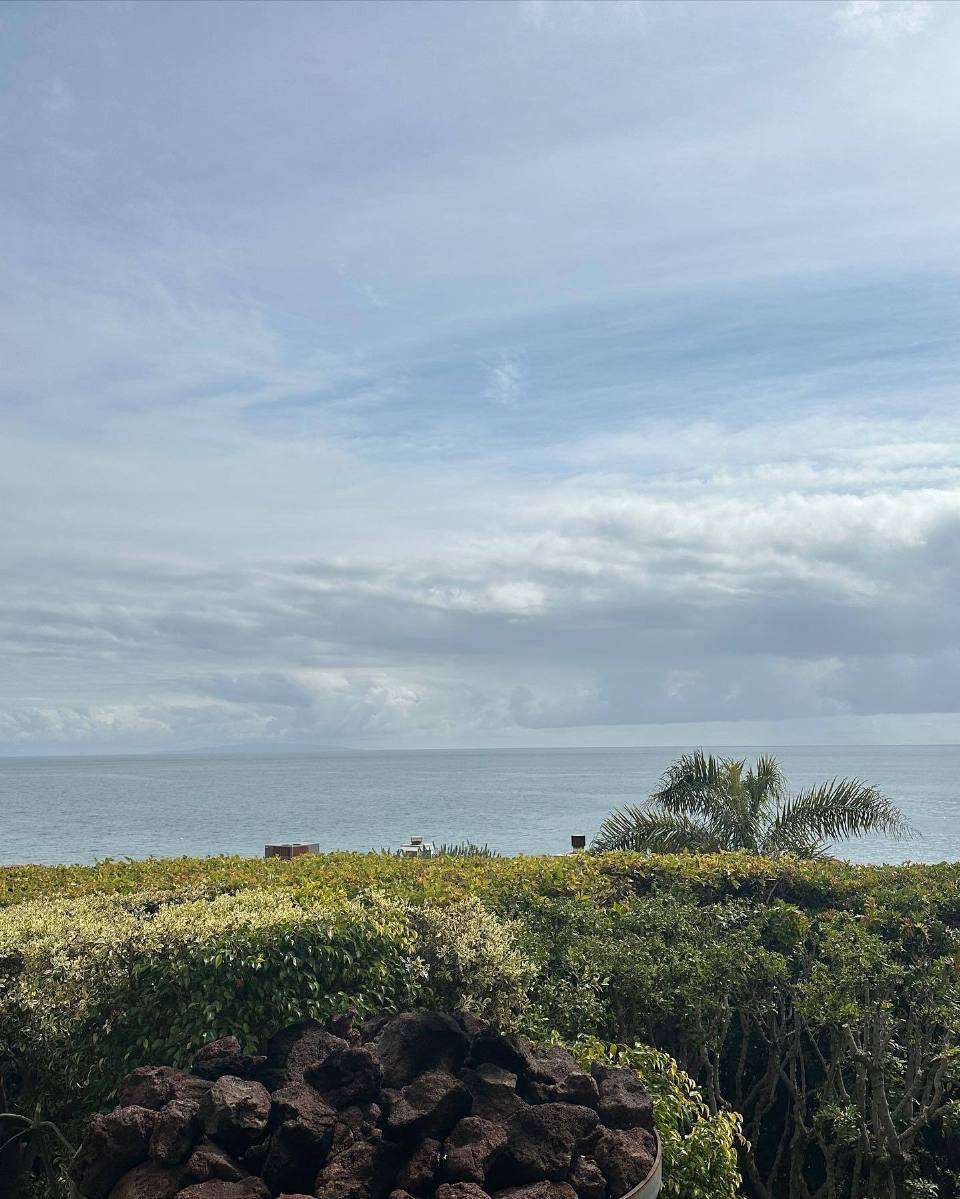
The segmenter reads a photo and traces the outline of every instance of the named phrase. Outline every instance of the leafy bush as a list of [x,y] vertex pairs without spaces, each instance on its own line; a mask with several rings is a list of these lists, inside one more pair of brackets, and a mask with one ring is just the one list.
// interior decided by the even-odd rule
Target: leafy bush
[[498,851],[491,849],[487,843],[481,845],[471,841],[464,841],[455,843],[443,843],[435,850],[438,856],[497,858],[501,856]]
[[306,1016],[321,1017],[351,1004],[363,1013],[409,1005],[423,974],[404,907],[391,903],[344,901],[338,905],[302,904],[282,892],[249,891],[205,901],[173,902],[143,914],[116,897],[21,904],[0,914],[0,1047],[17,1065],[25,1101],[42,1100],[46,1113],[60,1123],[103,1104],[132,1065],[145,1061],[184,1065],[202,1043],[231,1032],[253,1049],[265,1032]]
[[418,935],[418,953],[424,967],[423,995],[427,1005],[449,1010],[465,1009],[504,1027],[515,1026],[536,972],[534,965],[521,951],[516,941],[517,927],[499,919],[473,897],[445,907],[424,906],[410,909],[410,919]]
[[[350,1004],[362,1012],[428,1004],[469,1007],[488,1018],[537,1034],[545,1029],[544,1014],[530,993],[545,986],[542,963],[528,953],[532,930],[523,921],[494,911],[475,897],[445,896],[443,903],[416,903],[373,889],[335,898],[327,886],[308,882],[293,888],[241,890],[198,900],[193,883],[187,895],[159,891],[25,902],[0,911],[0,1054],[15,1069],[21,1108],[39,1104],[45,1115],[74,1130],[80,1116],[109,1104],[120,1078],[137,1063],[150,1062],[185,1065],[202,1042],[235,1032],[252,1052],[279,1026],[307,1016],[320,1017]],[[664,1124],[670,1194],[700,1195],[684,1187],[714,1185],[721,1199],[734,1158],[735,1119],[707,1114],[693,1084],[666,1055],[638,1047],[616,1051],[631,1064],[643,1065]],[[609,1046],[581,1039],[576,1049],[584,1056],[610,1053]],[[516,896],[513,879],[505,892]]]
[[693,1078],[711,1115],[740,1111],[748,1144],[740,1147],[747,1189],[754,1199],[887,1199],[935,1188],[944,1199],[960,1195],[953,1172],[960,1161],[960,1049],[960,866],[857,867],[842,863],[762,860],[739,854],[656,856],[620,853],[549,858],[399,860],[390,855],[310,855],[287,862],[219,858],[99,864],[95,867],[20,867],[0,871],[0,1037],[22,1074],[21,1093],[42,1098],[46,1115],[97,1105],[132,1061],[180,1060],[205,1037],[239,1029],[253,1043],[295,1015],[327,1012],[349,1000],[362,1009],[423,1003],[472,1004],[534,1036],[597,1037],[603,1044],[642,1041],[669,1055]]
[[741,1122],[738,1115],[728,1112],[712,1113],[695,1083],[669,1056],[647,1046],[608,1044],[594,1038],[582,1037],[567,1044],[585,1067],[598,1060],[632,1068],[643,1081],[652,1098],[655,1118],[663,1149],[664,1186],[661,1194],[667,1199],[732,1199],[740,1193],[740,1176],[737,1158],[737,1146],[742,1143]]

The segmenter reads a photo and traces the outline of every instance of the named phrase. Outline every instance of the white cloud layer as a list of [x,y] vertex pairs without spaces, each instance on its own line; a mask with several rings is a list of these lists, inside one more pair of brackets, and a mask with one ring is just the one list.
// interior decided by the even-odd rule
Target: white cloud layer
[[960,640],[953,614],[960,558],[960,429],[956,330],[960,17],[953,6],[856,1],[843,5],[610,5],[288,6],[106,6],[12,5],[0,37],[10,181],[0,208],[0,511],[0,752],[121,750],[231,745],[471,745],[881,738],[955,740],[960,724]]

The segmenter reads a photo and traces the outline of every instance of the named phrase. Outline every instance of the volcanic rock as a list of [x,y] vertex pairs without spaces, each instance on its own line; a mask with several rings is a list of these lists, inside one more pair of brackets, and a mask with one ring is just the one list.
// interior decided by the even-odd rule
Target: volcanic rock
[[592,1153],[607,1183],[611,1195],[618,1198],[647,1177],[656,1159],[656,1141],[654,1135],[645,1129],[626,1130],[604,1130],[593,1146]]
[[261,1179],[251,1176],[236,1182],[213,1180],[192,1185],[179,1192],[183,1199],[270,1199],[270,1192]]
[[486,1027],[473,1040],[470,1050],[469,1063],[475,1066],[485,1063],[493,1064],[516,1075],[521,1084],[534,1081],[537,1073],[537,1064],[532,1051],[533,1046],[526,1038],[512,1035],[508,1036],[491,1027]]
[[349,1043],[360,1043],[360,1031],[354,1027],[358,1013],[355,1008],[350,1008],[345,1011],[333,1015],[328,1018],[325,1026],[330,1033],[345,1040]]
[[436,1070],[421,1075],[401,1090],[399,1097],[391,1106],[385,1122],[385,1132],[396,1139],[411,1139],[415,1136],[443,1137],[471,1107],[471,1096],[465,1085],[454,1076],[444,1071]]
[[248,1176],[250,1171],[236,1161],[220,1146],[209,1140],[204,1140],[196,1147],[184,1166],[184,1175],[191,1182],[201,1182],[213,1180],[238,1181]]
[[271,1109],[270,1093],[259,1083],[225,1075],[213,1084],[202,1100],[199,1114],[207,1134],[233,1151],[243,1148],[255,1141],[266,1131]]
[[606,1199],[608,1191],[606,1181],[599,1167],[594,1159],[589,1157],[577,1157],[574,1162],[569,1177],[569,1181],[580,1199]]
[[353,1105],[338,1112],[330,1149],[331,1153],[337,1153],[349,1144],[359,1140],[378,1139],[382,1138],[382,1131],[378,1126],[383,1110],[376,1104],[368,1104]]
[[508,1124],[509,1152],[512,1176],[519,1182],[533,1182],[542,1180],[563,1181],[571,1168],[574,1152],[597,1126],[599,1117],[592,1109],[570,1104],[547,1104],[519,1109]]
[[173,1099],[181,1099],[199,1102],[212,1083],[168,1066],[145,1066],[134,1070],[124,1078],[119,1087],[118,1098],[120,1106],[139,1106],[157,1111]]
[[497,1122],[505,1123],[523,1103],[517,1094],[517,1075],[491,1063],[480,1063],[474,1068],[466,1068],[460,1071],[460,1078],[473,1097],[472,1114]]
[[379,1092],[383,1074],[381,1064],[368,1047],[348,1045],[345,1041],[331,1049],[321,1061],[304,1069],[303,1079],[321,1093],[332,1106],[342,1107],[375,1100]]
[[91,1199],[104,1199],[125,1173],[146,1158],[156,1116],[155,1111],[139,1106],[118,1106],[112,1112],[94,1117],[88,1127],[82,1142],[70,1165],[70,1175],[81,1193]]
[[175,1168],[162,1168],[151,1162],[145,1162],[135,1167],[121,1178],[110,1192],[110,1199],[173,1199],[183,1184],[183,1172]]
[[436,1199],[490,1199],[488,1192],[476,1184],[465,1182],[456,1182],[442,1185],[437,1189]]
[[569,1183],[550,1181],[541,1181],[536,1183],[503,1189],[495,1193],[495,1199],[576,1199],[576,1193]]
[[385,1024],[373,1044],[374,1050],[382,1066],[384,1084],[389,1087],[404,1087],[421,1073],[439,1070],[454,1072],[461,1067],[471,1046],[466,1034],[453,1018],[443,1013],[430,1011],[417,1011],[398,1015]]
[[386,1025],[396,1018],[394,1014],[388,1013],[383,1013],[367,1018],[358,1026],[361,1042],[365,1044],[375,1040]]
[[482,1184],[492,1164],[507,1144],[508,1138],[506,1130],[500,1125],[476,1116],[469,1116],[460,1120],[451,1131],[444,1144],[445,1155],[444,1174],[450,1180]]
[[193,1059],[192,1074],[214,1082],[224,1074],[247,1079],[253,1078],[266,1061],[266,1057],[254,1057],[243,1053],[238,1038],[229,1036],[214,1041],[203,1047]]
[[415,1196],[424,1196],[433,1191],[440,1168],[441,1160],[441,1142],[431,1138],[421,1140],[401,1169],[397,1178],[397,1186]]
[[123,1106],[92,1121],[70,1169],[84,1199],[270,1199],[432,1199],[618,1199],[648,1175],[657,1154],[650,1099],[632,1071],[602,1065],[585,1074],[569,1051],[485,1028],[470,1015],[418,1011],[379,1018],[356,1027],[353,1013],[297,1024],[270,1039],[267,1059],[244,1054],[238,1039],[227,1036],[204,1047],[195,1057],[192,1076],[167,1066],[136,1069],[122,1084]]
[[398,1145],[385,1141],[366,1141],[354,1143],[329,1160],[316,1176],[315,1193],[318,1199],[383,1199],[392,1190],[402,1155]]
[[560,1046],[529,1046],[528,1054],[533,1070],[531,1081],[557,1085],[562,1085],[571,1075],[582,1073],[578,1062],[569,1051]]
[[598,1084],[599,1092],[598,1112],[603,1123],[610,1128],[623,1129],[641,1127],[653,1132],[654,1123],[651,1099],[635,1074],[631,1070],[594,1063],[591,1074]]
[[281,1031],[269,1039],[267,1046],[265,1075],[272,1087],[302,1080],[304,1069],[323,1061],[332,1050],[346,1047],[347,1042],[314,1020],[304,1020]]
[[295,1135],[301,1144],[326,1152],[332,1140],[334,1126],[339,1114],[311,1087],[303,1083],[293,1083],[274,1092],[272,1098],[272,1120],[276,1123],[295,1131]]
[[157,1113],[149,1145],[149,1156],[158,1165],[167,1167],[179,1165],[185,1161],[200,1133],[199,1104],[190,1100],[172,1099]]

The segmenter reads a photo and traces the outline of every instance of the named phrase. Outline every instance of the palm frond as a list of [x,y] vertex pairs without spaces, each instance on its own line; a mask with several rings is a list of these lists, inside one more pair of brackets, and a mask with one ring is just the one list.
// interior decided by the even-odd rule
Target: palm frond
[[870,832],[880,832],[899,839],[913,835],[913,831],[898,808],[876,788],[864,783],[858,778],[834,780],[808,789],[781,803],[764,840],[764,853],[798,852],[800,846],[811,848],[825,841],[834,841],[861,836]]
[[641,808],[633,805],[627,805],[615,811],[604,821],[592,843],[594,850],[628,850],[642,852],[693,852],[704,853],[715,852],[721,848],[711,830],[702,824],[683,815],[660,811],[650,807]]
[[776,758],[771,755],[763,754],[758,757],[755,767],[751,767],[746,776],[746,786],[755,802],[771,801],[778,802],[785,799],[787,791],[786,778]]
[[702,749],[682,756],[664,773],[657,788],[650,796],[650,802],[659,806],[663,811],[677,815],[715,816],[728,808],[726,798],[730,790],[732,761],[704,754]]

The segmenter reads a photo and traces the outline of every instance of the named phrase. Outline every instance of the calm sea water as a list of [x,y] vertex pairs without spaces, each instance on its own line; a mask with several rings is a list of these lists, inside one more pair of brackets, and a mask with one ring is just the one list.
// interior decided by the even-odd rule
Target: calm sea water
[[[323,849],[397,847],[416,832],[437,842],[470,839],[508,853],[562,852],[574,831],[592,835],[610,808],[645,797],[679,750],[637,749],[333,752],[315,754],[101,757],[0,759],[0,863],[90,862],[104,857],[231,854],[260,855],[266,842],[317,841]],[[960,857],[960,747],[773,747],[795,787],[841,775],[856,775],[878,786],[897,801],[922,836],[906,845],[875,838],[849,843],[838,852],[856,861],[937,861]],[[760,751],[749,747],[714,747],[717,752],[748,756]]]

